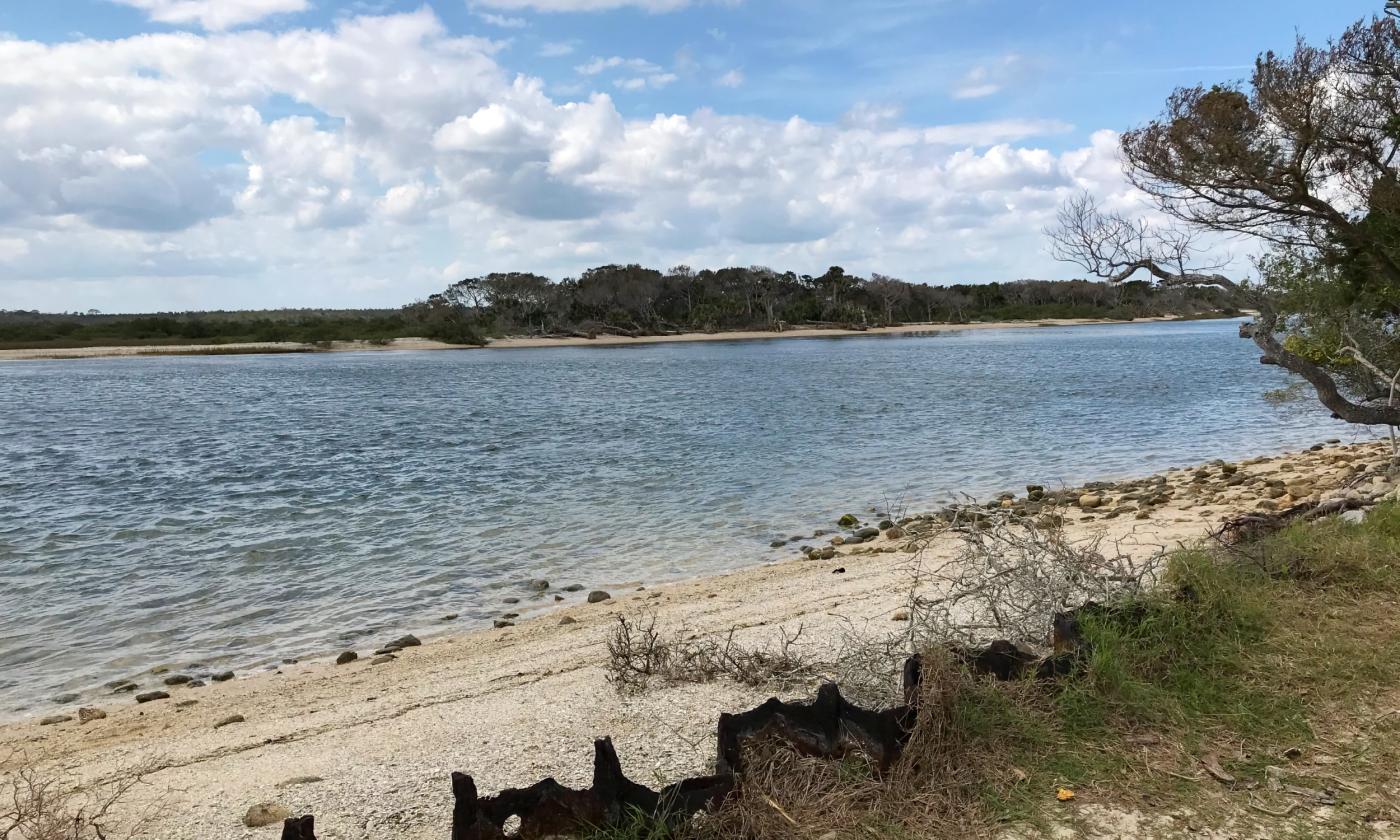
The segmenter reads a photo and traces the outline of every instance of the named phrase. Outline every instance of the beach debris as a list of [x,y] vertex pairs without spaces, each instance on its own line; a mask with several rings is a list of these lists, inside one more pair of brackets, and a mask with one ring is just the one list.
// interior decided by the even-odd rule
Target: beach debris
[[587,603],[598,603],[612,599],[611,596],[608,592],[602,590],[593,590],[587,597]]
[[520,823],[513,836],[526,837],[576,836],[603,826],[616,825],[636,813],[656,816],[658,821],[684,819],[701,809],[716,805],[733,790],[733,777],[723,775],[689,778],[656,791],[626,778],[610,738],[603,738],[594,743],[594,770],[592,787],[582,790],[569,789],[550,777],[524,789],[507,789],[492,797],[479,797],[472,776],[454,772],[451,777],[454,799],[451,840],[499,840],[506,837],[505,824],[514,816]]
[[572,625],[578,623],[577,619],[570,616],[564,616],[560,618],[558,624],[561,626]]
[[171,696],[166,692],[157,690],[157,691],[146,692],[136,695],[135,699],[137,703],[145,703],[169,698]]
[[268,826],[280,822],[284,822],[284,837],[285,835],[285,821],[288,821],[291,815],[288,807],[279,803],[271,802],[265,802],[253,805],[248,809],[243,818],[243,824],[251,828],[258,828]]
[[65,714],[57,714],[44,717],[39,722],[39,726],[48,726],[66,722],[74,720],[73,716]]
[[340,665],[347,664],[355,661],[359,658],[357,652],[353,651],[344,651],[336,657],[335,664]]
[[1274,513],[1263,512],[1243,514],[1232,518],[1223,523],[1211,536],[1226,545],[1235,545],[1251,542],[1282,528],[1294,521],[1307,521],[1368,506],[1373,501],[1369,499],[1343,497],[1321,502],[1304,502]]
[[292,777],[277,783],[275,786],[279,788],[289,787],[317,783],[324,781],[324,777],[313,775],[302,775]]
[[234,679],[235,675],[233,671],[226,671],[213,675],[211,679],[216,682],[222,682]]
[[213,729],[218,729],[229,725],[246,722],[245,716],[239,714],[233,714],[218,721],[213,724]]
[[391,653],[384,653],[373,658],[370,662],[371,665],[379,665],[388,663],[394,661],[397,657]]
[[[454,798],[451,840],[502,840],[507,837],[577,837],[642,816],[663,827],[687,820],[698,811],[717,807],[734,789],[747,744],[776,739],[807,755],[836,758],[861,750],[879,767],[886,770],[898,759],[913,724],[922,670],[920,658],[911,656],[904,665],[904,704],[895,708],[872,712],[845,701],[834,683],[823,685],[812,703],[785,703],[774,698],[747,713],[721,715],[717,727],[719,751],[714,774],[687,778],[655,791],[626,777],[610,737],[595,741],[593,784],[583,791],[566,787],[548,777],[526,788],[504,790],[494,796],[480,797],[473,777],[455,772],[450,775]],[[315,840],[312,816],[291,817],[283,812],[283,840]],[[267,825],[260,820],[283,806],[266,802],[249,810],[245,825]],[[519,821],[509,836],[506,832],[507,823]]]
[[1056,793],[1056,797],[1058,801],[1063,802],[1071,801],[1075,799],[1075,794],[1073,790],[1065,787],[1058,787]]
[[288,819],[284,822],[281,840],[315,840],[314,827],[314,818],[308,815],[301,817]]
[[493,625],[494,629],[502,629],[515,626],[514,622],[506,619],[499,619],[494,621]]
[[1235,777],[1223,769],[1215,756],[1210,755],[1201,759],[1201,764],[1208,774],[1222,784],[1233,785],[1236,781]]
[[77,716],[80,724],[86,724],[98,720],[107,718],[107,714],[103,709],[92,707],[82,707],[78,709]]
[[835,683],[822,683],[812,704],[786,703],[773,698],[752,710],[737,714],[721,714],[717,726],[716,773],[741,773],[745,744],[758,740],[775,740],[786,744],[802,755],[830,758],[840,758],[857,751],[865,754],[882,773],[899,757],[913,724],[922,672],[922,658],[913,655],[905,661],[903,668],[904,704],[878,712],[867,710],[846,701]]
[[176,674],[163,678],[163,684],[170,686],[174,686],[186,684],[192,682],[193,678],[191,676],[182,674]]

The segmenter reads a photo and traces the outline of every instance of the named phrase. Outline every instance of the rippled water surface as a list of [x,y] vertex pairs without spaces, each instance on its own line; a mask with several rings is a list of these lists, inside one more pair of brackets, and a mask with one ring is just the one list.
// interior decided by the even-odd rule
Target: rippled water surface
[[1272,408],[1260,395],[1286,381],[1237,335],[1235,322],[1190,323],[971,331],[928,337],[877,337],[505,351],[147,358],[0,364],[0,711],[42,707],[61,692],[102,693],[101,683],[163,664],[239,669],[359,645],[409,631],[481,626],[528,577],[593,586],[681,577],[773,559],[769,541],[827,525],[840,513],[904,503],[917,510],[962,491],[981,492],[1137,474],[1195,461],[1285,449],[1348,433],[1320,410]]

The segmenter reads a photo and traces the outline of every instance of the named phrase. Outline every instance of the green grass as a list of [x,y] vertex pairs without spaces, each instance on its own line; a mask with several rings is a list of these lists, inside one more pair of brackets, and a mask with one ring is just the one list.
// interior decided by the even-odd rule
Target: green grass
[[[1334,520],[1293,526],[1239,552],[1185,550],[1171,556],[1163,588],[1144,603],[1142,621],[1090,621],[1084,633],[1094,648],[1082,672],[1049,697],[1034,695],[999,704],[984,692],[968,722],[986,728],[985,718],[995,717],[1002,738],[1015,741],[1015,759],[1028,778],[1019,788],[990,792],[983,800],[998,820],[1025,819],[1045,810],[1047,791],[1060,784],[1105,801],[1139,805],[1145,797],[1160,809],[1176,804],[1200,807],[1203,793],[1215,797],[1227,791],[1199,770],[1208,755],[1243,782],[1264,781],[1264,767],[1281,763],[1284,750],[1310,747],[1333,721],[1351,719],[1378,692],[1400,689],[1400,575],[1400,505],[1377,506],[1360,526]],[[1394,764],[1372,770],[1384,776],[1397,771]]]
[[[931,739],[916,733],[905,752],[936,771],[872,781],[853,769],[833,768],[822,786],[766,789],[802,821],[801,837],[960,838],[994,834],[1013,824],[1049,835],[1056,829],[1083,830],[1085,802],[1153,813],[1190,812],[1195,825],[1222,827],[1232,820],[1266,836],[1336,838],[1374,836],[1365,816],[1396,808],[1389,789],[1400,770],[1400,504],[1376,506],[1359,526],[1332,519],[1293,526],[1249,546],[1178,551],[1172,555],[1157,592],[1082,628],[1092,650],[1078,673],[1053,685],[1031,681],[1003,683],[963,676],[942,682],[950,711]],[[1259,808],[1281,811],[1299,800],[1268,789],[1268,767],[1281,765],[1302,786],[1341,788],[1340,803],[1323,817],[1306,803],[1289,818],[1272,817]],[[593,840],[651,840],[645,820],[593,835]],[[1071,805],[1055,800],[1059,786],[1076,792]],[[1236,778],[1227,785],[1206,772],[1208,765]],[[732,806],[763,811],[762,791],[755,800]],[[696,834],[704,840],[740,835],[731,834]]]

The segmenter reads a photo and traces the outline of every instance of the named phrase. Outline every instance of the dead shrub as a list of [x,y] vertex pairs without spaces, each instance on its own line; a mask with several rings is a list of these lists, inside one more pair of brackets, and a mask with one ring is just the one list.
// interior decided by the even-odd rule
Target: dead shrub
[[746,646],[735,639],[736,630],[732,628],[724,635],[688,636],[683,631],[664,633],[657,629],[655,615],[649,615],[634,622],[621,615],[607,640],[608,658],[606,665],[607,679],[620,693],[633,694],[643,691],[655,680],[671,683],[705,683],[724,677],[749,686],[791,686],[810,682],[818,672],[813,663],[799,654],[797,648],[803,632],[800,626],[794,633],[779,627],[773,649]]
[[0,762],[5,769],[0,779],[0,840],[115,840],[135,837],[149,824],[159,808],[159,798],[119,819],[113,814],[118,805],[126,801],[156,765],[153,761],[125,769],[100,785],[86,788],[73,784],[71,780],[60,774],[43,771],[32,765],[22,753],[14,752]]
[[999,639],[1033,647],[1046,644],[1055,614],[1091,601],[1103,603],[1142,595],[1158,577],[1162,566],[1163,551],[1144,559],[1134,559],[1100,536],[1071,541],[1062,528],[1026,517],[992,514],[974,508],[975,519],[953,521],[950,526],[961,538],[960,548],[951,557],[937,558],[923,545],[911,565],[910,632],[913,649],[954,645],[971,646]]

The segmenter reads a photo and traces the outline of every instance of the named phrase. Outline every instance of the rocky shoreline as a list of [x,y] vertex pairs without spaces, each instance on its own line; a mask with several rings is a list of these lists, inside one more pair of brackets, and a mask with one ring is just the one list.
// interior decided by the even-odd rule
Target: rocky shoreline
[[[1249,510],[1272,512],[1297,504],[1343,498],[1369,503],[1397,489],[1389,469],[1388,445],[1379,443],[1345,446],[1334,437],[1301,453],[1254,457],[1231,463],[1222,459],[1122,481],[1092,481],[1076,487],[1051,488],[1028,483],[1023,494],[1005,490],[986,502],[948,505],[938,510],[891,519],[885,512],[874,511],[869,521],[849,512],[837,518],[834,529],[818,528],[808,537],[794,536],[769,542],[772,549],[794,546],[804,560],[828,561],[846,555],[913,553],[920,541],[953,521],[974,522],[981,516],[1005,515],[1030,518],[1040,527],[1059,527],[1125,518],[1142,521],[1161,515],[1181,521],[1193,514],[1207,520]],[[97,720],[106,714],[99,708],[75,703],[107,702],[129,694],[137,704],[169,699],[171,689],[188,690],[235,679],[239,674],[194,663],[182,667],[162,666],[104,683],[102,692],[68,692],[49,699],[61,711],[35,716],[41,725]],[[498,630],[541,617],[587,588],[579,583],[555,588],[545,579],[521,581],[521,594],[501,598],[502,610],[481,624]],[[309,659],[328,659],[341,666],[362,660],[377,665],[392,661],[407,648],[423,644],[416,634],[408,633],[367,649],[350,649]],[[242,676],[254,676],[303,664],[299,659],[285,659],[278,665],[243,670]],[[612,599],[606,589],[592,589],[583,599],[589,605]],[[451,636],[455,631],[446,628],[428,639]],[[444,624],[459,619],[456,613],[439,618]],[[646,592],[646,586],[634,586],[636,592]],[[566,624],[577,620],[565,615]]]
[[[11,748],[39,765],[66,768],[87,783],[111,778],[138,757],[159,756],[151,790],[171,798],[183,834],[195,827],[210,840],[249,836],[241,818],[252,804],[276,801],[296,812],[333,815],[344,824],[319,825],[330,837],[439,837],[443,802],[430,793],[447,770],[498,767],[492,781],[514,786],[554,773],[566,784],[586,779],[588,767],[568,764],[595,735],[611,734],[628,756],[659,780],[679,779],[705,763],[708,742],[692,723],[711,720],[717,710],[747,708],[762,698],[762,690],[726,683],[673,687],[642,698],[619,698],[603,678],[607,634],[620,617],[644,614],[696,634],[733,632],[750,644],[764,644],[776,630],[801,631],[804,644],[827,645],[852,632],[887,634],[906,603],[910,549],[951,554],[952,543],[928,536],[951,517],[1022,516],[1062,527],[1071,538],[1107,537],[1124,552],[1145,555],[1198,540],[1233,516],[1282,508],[1301,502],[1351,498],[1362,503],[1396,494],[1388,443],[1320,444],[1307,451],[1181,467],[1150,476],[1056,488],[1033,484],[988,501],[895,518],[842,516],[830,532],[787,543],[793,559],[690,581],[577,596],[546,614],[498,619],[495,628],[423,640],[408,635],[374,647],[234,679],[227,673],[157,673],[114,696],[37,720],[0,725],[0,755]],[[556,591],[541,580],[533,591],[551,599]],[[319,781],[291,785],[287,780],[312,777]]]

